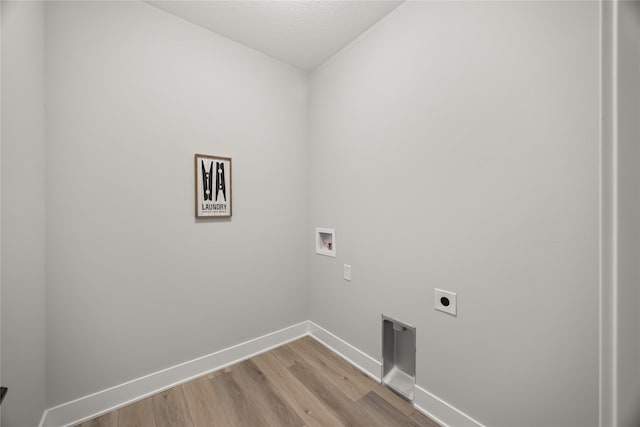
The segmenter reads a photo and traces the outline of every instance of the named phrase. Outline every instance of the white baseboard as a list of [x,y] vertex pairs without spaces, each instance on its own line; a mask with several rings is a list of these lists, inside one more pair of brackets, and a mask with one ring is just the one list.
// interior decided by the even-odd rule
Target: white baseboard
[[479,422],[450,404],[439,398],[419,385],[415,385],[414,407],[419,411],[440,424],[444,427],[485,427]]
[[48,410],[45,410],[42,415],[42,416],[38,425],[39,427],[43,427],[45,422]]
[[309,325],[309,335],[322,343],[350,363],[365,373],[376,381],[381,383],[381,376],[382,364],[378,361],[345,341],[337,336],[318,325],[312,321],[308,321]]
[[[49,409],[43,415],[39,427],[68,427],[78,424],[198,377],[234,364],[304,336],[310,335],[378,382],[381,382],[382,364],[375,359],[312,321],[306,321],[193,360],[153,373]],[[484,427],[482,424],[420,386],[416,384],[414,405],[416,409],[433,419],[444,427]]]
[[61,427],[72,426],[170,388],[211,372],[221,369],[309,334],[309,325],[306,321],[246,342],[213,353],[130,381],[46,410],[39,427]]

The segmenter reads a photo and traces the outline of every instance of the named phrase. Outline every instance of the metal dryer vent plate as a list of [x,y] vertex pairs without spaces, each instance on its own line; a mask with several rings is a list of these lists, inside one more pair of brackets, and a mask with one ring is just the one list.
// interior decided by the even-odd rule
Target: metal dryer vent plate
[[383,315],[382,316],[382,344],[383,364],[382,383],[409,401],[413,401],[414,397],[416,364],[416,328]]

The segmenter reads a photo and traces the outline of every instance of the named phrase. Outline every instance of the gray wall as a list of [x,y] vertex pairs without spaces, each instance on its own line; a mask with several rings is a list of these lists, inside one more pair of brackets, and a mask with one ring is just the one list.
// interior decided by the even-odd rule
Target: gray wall
[[[125,2],[47,3],[46,50],[47,142],[46,161],[47,385],[48,405],[52,406],[227,347],[306,319],[306,263],[304,240],[306,220],[306,129],[307,81],[304,73],[142,3]],[[194,153],[233,157],[233,217],[229,220],[194,220]]]
[[640,1],[621,1],[618,5],[618,107],[617,111],[618,127],[618,207],[619,211],[618,224],[618,254],[619,258],[618,271],[618,371],[618,419],[620,427],[635,427],[640,425],[640,172]]
[[[310,76],[309,138],[307,134],[307,79],[303,73],[139,2],[47,3],[45,24],[42,3],[2,3],[2,382],[11,388],[1,414],[5,427],[34,425],[47,408],[309,318],[379,359],[381,312],[418,326],[418,384],[490,426],[594,426],[598,419],[598,5],[594,2],[406,3]],[[638,88],[637,3],[620,3],[620,204],[619,369],[618,394],[621,425],[636,425],[639,377],[638,281]],[[231,155],[234,163],[234,215],[231,220],[195,221],[193,217],[193,153]],[[338,259],[316,256],[311,250],[314,226],[336,226]],[[432,310],[434,286],[459,292],[459,316],[454,318]],[[353,265],[353,282],[342,281],[342,264]],[[45,302],[47,359],[45,400]],[[47,213],[35,204],[45,197]]]
[[[372,356],[380,358],[380,312],[417,326],[417,383],[488,426],[595,426],[598,422],[598,290],[599,62],[598,3],[592,2],[409,2],[402,5],[338,55],[312,73],[310,84],[310,222],[307,235],[310,246],[313,226],[337,227],[337,259],[310,254],[310,318]],[[436,287],[458,292],[458,316],[454,318],[433,309],[433,291]],[[342,281],[342,265],[352,264],[352,282]]]
[[2,1],[2,128],[1,167],[2,223],[1,272],[2,290],[1,323],[2,351],[1,358],[2,384],[10,389],[3,404],[2,425],[8,427],[36,426],[45,408],[45,256],[44,249],[45,229],[45,162],[44,77],[43,69],[44,47],[44,5],[40,2],[6,2]]

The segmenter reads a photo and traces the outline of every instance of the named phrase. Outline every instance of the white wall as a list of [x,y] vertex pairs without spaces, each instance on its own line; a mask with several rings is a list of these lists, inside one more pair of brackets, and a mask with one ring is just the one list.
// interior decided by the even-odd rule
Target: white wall
[[[47,3],[45,33],[41,3],[2,4],[2,382],[11,389],[2,410],[4,426],[35,424],[45,406],[49,407],[292,324],[308,317],[380,359],[380,312],[418,326],[418,384],[490,426],[596,426],[598,405],[598,7],[596,2],[407,3],[310,76],[310,148],[307,144],[307,77],[301,72],[141,3]],[[638,358],[637,263],[637,139],[637,3],[621,2],[620,67],[621,274],[619,301],[619,414],[622,425],[637,425]],[[235,213],[231,220],[195,221],[193,217],[193,154],[197,152],[233,156]],[[337,259],[311,255],[314,226],[336,226],[338,235]],[[455,319],[432,310],[434,286],[459,292],[459,315]],[[47,284],[46,309],[47,375],[44,399],[44,299],[45,255]],[[44,210],[24,208],[42,196],[46,198],[46,246]],[[353,265],[353,282],[342,281],[343,263]],[[43,109],[45,89],[47,142],[45,163]]]
[[618,31],[617,70],[618,106],[617,110],[618,140],[618,181],[619,185],[618,198],[618,254],[619,258],[618,273],[618,382],[617,398],[618,410],[619,427],[634,427],[640,425],[640,254],[640,65],[640,1],[619,1],[618,6]]
[[[598,3],[589,2],[407,2],[398,8],[345,50],[311,74],[310,85],[310,220],[307,237],[311,246],[312,226],[336,226],[338,258],[310,255],[310,318],[374,357],[380,358],[380,313],[417,326],[417,383],[487,426],[595,426],[598,422],[598,286],[599,60]],[[433,289],[437,287],[458,292],[457,318],[433,310]],[[342,281],[342,264],[352,264],[352,282]]]
[[[306,124],[307,84],[306,74],[143,3],[121,2],[47,3],[46,49],[47,143],[46,161],[47,385],[48,405],[52,406],[209,353],[306,319],[306,261],[304,241],[306,218]],[[194,152],[233,157],[233,217],[229,220],[198,221],[194,220]]]
[[36,426],[45,408],[45,262],[44,258],[45,182],[44,71],[44,5],[40,2],[8,2],[2,1],[2,162],[1,167],[2,223],[2,275],[1,338],[2,385],[8,387],[9,391],[2,407],[2,426]]

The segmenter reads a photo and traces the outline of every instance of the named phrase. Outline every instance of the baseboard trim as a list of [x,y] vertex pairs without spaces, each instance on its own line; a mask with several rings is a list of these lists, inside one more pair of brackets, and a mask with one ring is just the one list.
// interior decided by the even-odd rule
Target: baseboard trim
[[309,335],[331,349],[331,350],[378,382],[381,382],[382,364],[378,361],[317,324],[312,321],[308,321],[309,325]]
[[465,413],[418,385],[415,388],[414,407],[418,410],[444,427],[485,427],[485,426]]
[[134,402],[206,374],[234,364],[309,334],[309,322],[305,321],[300,323],[216,352],[171,367],[133,380],[46,410],[41,420],[40,427],[66,427],[75,425]]
[[[216,352],[168,368],[46,410],[38,427],[69,427],[78,424],[204,375],[237,363],[274,348],[305,336],[310,336],[326,346],[338,355],[365,373],[377,382],[381,382],[382,365],[379,361],[312,321],[305,321],[300,323]],[[484,425],[422,387],[416,384],[414,404],[416,409],[445,427],[485,427]]]
[[45,410],[42,415],[42,416],[38,425],[39,427],[43,427],[45,422],[48,411],[49,410]]

